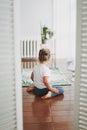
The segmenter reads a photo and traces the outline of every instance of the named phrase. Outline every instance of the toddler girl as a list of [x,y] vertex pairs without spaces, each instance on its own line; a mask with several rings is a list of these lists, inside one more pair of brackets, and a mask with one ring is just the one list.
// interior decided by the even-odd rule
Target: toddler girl
[[31,86],[27,88],[27,92],[34,90],[34,93],[39,96],[43,99],[45,99],[53,97],[58,95],[63,94],[64,91],[63,88],[56,85],[51,85],[49,80],[50,74],[50,70],[47,66],[48,61],[49,63],[50,57],[50,53],[49,49],[43,49],[45,48],[41,49],[39,52],[39,58],[38,56],[39,61],[39,64],[35,66],[31,75],[31,78],[34,82],[35,86]]

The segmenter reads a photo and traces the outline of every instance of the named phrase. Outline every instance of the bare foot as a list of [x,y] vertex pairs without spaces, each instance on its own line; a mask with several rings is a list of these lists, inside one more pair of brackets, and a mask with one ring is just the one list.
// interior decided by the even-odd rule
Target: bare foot
[[30,86],[28,87],[27,87],[26,91],[28,92],[33,91],[35,87],[34,86]]
[[51,91],[47,91],[49,92],[44,96],[41,97],[42,99],[46,99],[51,98]]

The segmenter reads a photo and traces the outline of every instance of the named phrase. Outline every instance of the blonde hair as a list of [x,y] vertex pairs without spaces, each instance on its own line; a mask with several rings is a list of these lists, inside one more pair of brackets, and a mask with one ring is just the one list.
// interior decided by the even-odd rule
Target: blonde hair
[[50,58],[50,51],[51,50],[47,49],[42,48],[41,50],[40,48],[39,55],[39,61],[41,62],[48,61]]

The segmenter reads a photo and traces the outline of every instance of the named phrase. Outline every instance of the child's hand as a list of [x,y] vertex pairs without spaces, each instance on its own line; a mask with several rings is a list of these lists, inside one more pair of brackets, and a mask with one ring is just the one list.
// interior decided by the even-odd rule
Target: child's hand
[[58,94],[59,93],[58,89],[54,88],[52,88],[52,91]]

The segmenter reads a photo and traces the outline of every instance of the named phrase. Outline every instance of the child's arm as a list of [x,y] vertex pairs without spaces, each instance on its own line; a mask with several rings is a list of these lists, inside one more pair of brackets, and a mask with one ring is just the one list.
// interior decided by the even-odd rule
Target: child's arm
[[52,87],[49,82],[48,77],[49,76],[44,76],[43,79],[43,81],[45,85],[49,90],[53,92],[58,93],[58,90],[57,89]]
[[31,76],[32,81],[34,81],[34,73],[32,71]]

